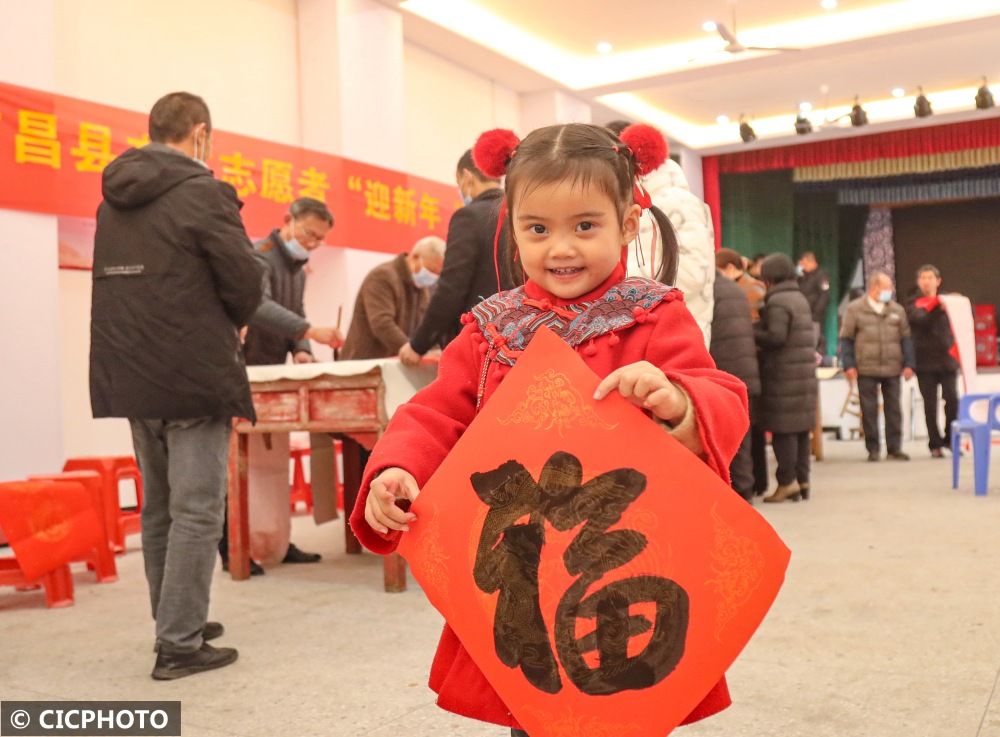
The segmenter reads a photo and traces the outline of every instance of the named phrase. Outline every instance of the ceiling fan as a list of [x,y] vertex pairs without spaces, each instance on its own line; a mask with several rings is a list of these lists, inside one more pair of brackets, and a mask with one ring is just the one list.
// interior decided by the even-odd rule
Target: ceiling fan
[[735,3],[733,3],[732,14],[732,31],[723,23],[715,21],[707,22],[703,28],[707,31],[715,31],[727,44],[723,51],[732,54],[738,54],[750,51],[793,52],[801,51],[800,48],[747,46],[741,43],[737,35],[736,10]]

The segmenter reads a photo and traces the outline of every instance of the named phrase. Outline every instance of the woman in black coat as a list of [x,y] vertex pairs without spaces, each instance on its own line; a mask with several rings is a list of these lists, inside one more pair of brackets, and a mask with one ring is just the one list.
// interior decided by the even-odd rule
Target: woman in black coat
[[777,490],[764,502],[781,502],[787,499],[808,499],[810,486],[810,432],[814,426],[818,391],[814,329],[809,303],[798,287],[792,262],[785,255],[775,254],[765,259],[760,272],[767,289],[762,317],[755,327],[755,339],[760,351],[760,370],[762,385],[760,404],[760,425],[772,434],[772,445],[777,461]]

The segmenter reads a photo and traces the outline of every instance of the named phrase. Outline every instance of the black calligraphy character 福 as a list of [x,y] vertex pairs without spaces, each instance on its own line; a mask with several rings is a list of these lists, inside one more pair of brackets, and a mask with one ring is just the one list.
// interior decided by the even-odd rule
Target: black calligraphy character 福
[[[557,693],[563,686],[539,603],[538,572],[545,540],[545,521],[561,532],[583,525],[562,557],[568,573],[578,577],[558,603],[555,621],[555,641],[558,658],[570,680],[585,694],[604,695],[654,686],[671,673],[682,658],[688,625],[689,596],[676,582],[661,576],[640,575],[618,580],[591,591],[607,573],[628,563],[642,552],[649,542],[641,532],[627,529],[611,530],[631,503],[646,489],[646,477],[634,469],[615,469],[582,483],[582,466],[576,457],[559,451],[547,460],[537,483],[520,463],[508,461],[493,471],[473,474],[471,481],[477,494],[490,508],[482,529],[473,574],[478,587],[486,593],[500,592],[494,619],[494,643],[500,661],[510,667],[520,667],[528,681],[544,692]],[[630,640],[653,629],[644,650],[632,656],[628,654]],[[652,603],[656,612],[652,623],[645,616],[631,613],[633,606]],[[577,638],[578,619],[594,621],[593,632]],[[586,656],[596,650],[599,664],[591,666]]]

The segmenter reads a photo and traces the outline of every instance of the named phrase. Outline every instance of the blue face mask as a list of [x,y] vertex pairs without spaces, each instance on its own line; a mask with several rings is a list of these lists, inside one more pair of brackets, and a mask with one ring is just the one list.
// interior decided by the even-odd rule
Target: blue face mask
[[287,252],[295,261],[307,261],[309,257],[309,253],[294,237],[289,240],[283,242]]
[[433,286],[438,281],[439,276],[430,271],[423,266],[418,272],[413,273],[412,277],[415,285],[419,288],[427,288]]
[[458,192],[461,199],[464,205],[468,205],[472,202],[474,198],[472,196],[466,195],[463,193],[460,187],[458,187]]
[[881,290],[878,298],[880,303],[889,303],[892,298],[892,290]]

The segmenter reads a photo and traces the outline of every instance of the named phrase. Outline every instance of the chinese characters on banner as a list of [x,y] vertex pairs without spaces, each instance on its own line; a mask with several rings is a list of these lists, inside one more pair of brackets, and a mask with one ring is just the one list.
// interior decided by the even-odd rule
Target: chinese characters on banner
[[572,349],[544,327],[411,507],[417,518],[399,546],[425,591],[519,723],[533,737],[617,736],[662,737],[680,723],[717,683],[756,630],[781,587],[790,554],[773,529],[701,461],[616,393],[598,403],[591,398],[599,380]]
[[[460,206],[453,186],[335,156],[217,130],[213,132],[213,156],[209,163],[216,177],[231,184],[245,204],[242,213],[249,235],[261,238],[280,225],[290,202],[300,197],[313,197],[329,204],[337,222],[327,241],[334,245],[395,253],[408,250],[416,240],[429,234],[444,237],[451,214]],[[120,152],[148,143],[146,114],[0,83],[0,208],[22,210],[92,220],[100,201],[101,172]],[[88,230],[85,224],[71,222],[59,230],[80,249],[75,237]],[[63,266],[89,267],[89,254],[65,252],[72,262],[60,261]]]

